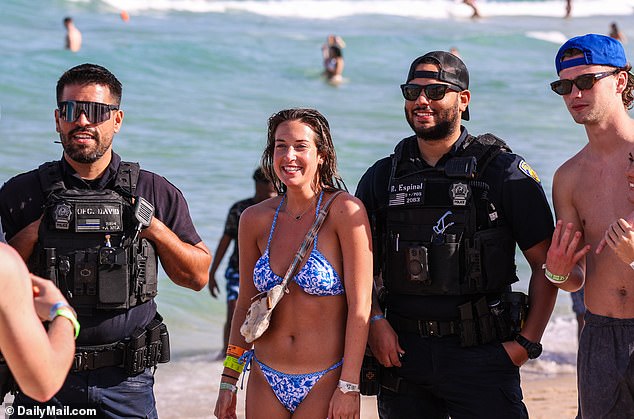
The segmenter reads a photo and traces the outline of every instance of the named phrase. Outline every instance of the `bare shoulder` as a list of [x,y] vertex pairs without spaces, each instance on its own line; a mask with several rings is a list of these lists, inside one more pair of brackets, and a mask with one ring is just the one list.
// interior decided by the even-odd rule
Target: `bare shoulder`
[[280,195],[276,197],[270,198],[248,207],[243,212],[240,217],[240,224],[253,228],[259,225],[270,225],[271,220],[282,198]]
[[561,184],[568,184],[578,178],[578,176],[587,171],[585,169],[588,151],[586,146],[577,153],[566,161],[555,171],[554,178],[554,183]]
[[[353,217],[362,217],[363,219],[367,219],[367,214],[364,205],[359,199],[347,192],[343,191],[334,200],[330,209],[331,213],[340,215],[342,218]],[[333,191],[323,198],[328,200],[335,193]]]
[[[342,210],[347,208],[354,209],[360,207],[364,208],[360,200],[348,192],[346,191],[341,191],[335,198],[332,204],[332,208]],[[329,192],[325,194],[323,200],[325,202],[332,197],[336,192]]]

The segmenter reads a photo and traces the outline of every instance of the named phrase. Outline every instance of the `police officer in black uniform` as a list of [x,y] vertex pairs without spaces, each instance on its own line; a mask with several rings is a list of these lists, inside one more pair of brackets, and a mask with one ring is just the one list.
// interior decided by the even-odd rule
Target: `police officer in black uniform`
[[[434,51],[415,59],[401,88],[405,101],[405,115],[415,135],[398,142],[393,155],[377,161],[362,177],[356,193],[368,210],[373,233],[377,285],[372,311],[369,344],[373,354],[382,366],[378,401],[380,418],[515,418],[528,417],[520,387],[519,365],[541,354],[540,340],[556,300],[556,289],[545,279],[542,268],[553,229],[552,215],[537,175],[521,157],[513,154],[503,141],[491,134],[474,137],[460,123],[461,119],[469,120],[469,75],[463,61],[448,52]],[[511,290],[511,284],[518,280],[514,258],[516,244],[520,247],[532,270],[528,296]]]
[[[141,169],[138,164],[123,161],[112,149],[113,136],[120,130],[124,115],[120,107],[122,85],[112,73],[97,64],[82,64],[65,72],[58,81],[55,120],[63,149],[63,157],[59,160],[42,164],[39,168],[12,178],[0,190],[0,215],[7,240],[28,263],[31,271],[54,281],[77,312],[82,325],[73,366],[62,388],[47,404],[58,407],[96,407],[101,416],[110,418],[157,417],[153,388],[152,367],[169,360],[169,341],[167,329],[157,311],[154,297],[157,292],[157,262],[159,258],[166,273],[176,284],[196,290],[205,287],[211,256],[193,225],[185,199],[178,189],[161,176]],[[13,404],[31,406],[36,402],[19,392]]]

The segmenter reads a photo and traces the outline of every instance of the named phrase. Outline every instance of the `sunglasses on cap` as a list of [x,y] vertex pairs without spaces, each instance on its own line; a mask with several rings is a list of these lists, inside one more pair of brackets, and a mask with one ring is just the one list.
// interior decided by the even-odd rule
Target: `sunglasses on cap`
[[79,118],[82,112],[85,114],[87,120],[92,124],[97,124],[105,121],[110,118],[110,111],[119,109],[118,105],[103,104],[103,103],[84,101],[64,101],[58,103],[59,116],[67,122],[74,122]]
[[439,100],[443,99],[448,89],[458,91],[450,85],[444,84],[430,84],[426,85],[410,84],[401,84],[401,88],[403,96],[406,100],[413,101],[417,99],[420,95],[423,89],[428,100]]
[[598,80],[615,74],[622,70],[617,69],[616,70],[608,72],[590,73],[581,75],[572,80],[568,79],[562,79],[555,81],[550,84],[552,90],[559,95],[566,95],[571,93],[573,84],[580,90],[587,90],[592,88]]

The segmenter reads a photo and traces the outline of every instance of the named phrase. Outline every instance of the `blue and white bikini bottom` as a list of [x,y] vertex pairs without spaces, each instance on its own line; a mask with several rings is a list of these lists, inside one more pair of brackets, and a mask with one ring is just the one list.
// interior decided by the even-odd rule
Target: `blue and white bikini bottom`
[[276,370],[259,361],[255,355],[254,351],[247,351],[241,358],[245,363],[245,368],[247,368],[252,358],[257,362],[266,380],[277,398],[288,411],[293,413],[316,383],[328,372],[341,366],[343,362],[343,359],[330,367],[324,370],[316,372],[303,374],[288,374]]

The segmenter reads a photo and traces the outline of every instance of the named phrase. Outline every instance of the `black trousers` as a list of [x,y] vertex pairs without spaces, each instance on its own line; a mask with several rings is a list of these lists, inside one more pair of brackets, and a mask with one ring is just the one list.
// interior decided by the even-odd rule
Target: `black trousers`
[[[384,380],[378,396],[379,414],[381,419],[421,418],[430,419],[442,419],[450,417],[454,419],[475,418],[492,419],[528,418],[528,413],[524,404],[520,383],[519,367],[515,366],[500,343],[494,343],[465,348],[461,347],[458,336],[434,337],[422,337],[412,334],[399,334],[399,342],[405,351],[400,368],[391,368],[384,372],[396,376],[401,380]],[[398,386],[392,385],[400,381]]]

